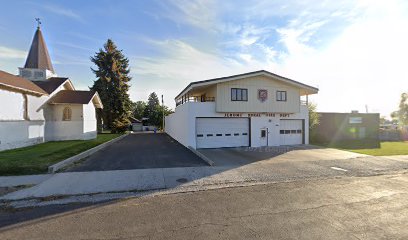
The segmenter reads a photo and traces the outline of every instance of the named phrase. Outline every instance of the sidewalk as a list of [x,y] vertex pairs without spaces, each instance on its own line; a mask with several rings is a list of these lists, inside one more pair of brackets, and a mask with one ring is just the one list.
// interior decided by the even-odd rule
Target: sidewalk
[[0,176],[0,187],[13,187],[27,185],[36,185],[52,177],[54,175],[52,174],[42,174],[40,175],[33,175],[13,176]]
[[1,197],[0,200],[15,200],[31,198],[66,195],[77,195],[101,193],[111,192],[140,191],[154,190],[172,188],[181,185],[206,185],[219,184],[227,182],[233,182],[246,181],[250,179],[249,175],[241,173],[239,169],[228,170],[228,168],[222,167],[193,167],[189,168],[170,168],[148,169],[123,170],[90,172],[80,172],[58,173],[49,178],[36,186],[11,193]]

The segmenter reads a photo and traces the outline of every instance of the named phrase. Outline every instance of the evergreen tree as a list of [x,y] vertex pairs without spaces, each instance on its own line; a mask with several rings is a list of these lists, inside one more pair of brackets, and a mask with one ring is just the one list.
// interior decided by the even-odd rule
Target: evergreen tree
[[104,45],[90,60],[96,65],[96,69],[91,68],[97,79],[90,89],[98,92],[104,106],[103,110],[97,112],[99,120],[103,119],[104,125],[108,127],[113,132],[122,132],[126,130],[130,123],[128,119],[131,113],[131,103],[128,92],[129,88],[129,82],[131,78],[129,75],[129,61],[117,47],[111,39],[108,39]]
[[159,114],[157,110],[160,108],[160,103],[156,93],[154,92],[153,92],[149,95],[147,105],[144,110],[144,117],[149,118],[148,122],[153,125],[154,125],[158,126],[159,120]]

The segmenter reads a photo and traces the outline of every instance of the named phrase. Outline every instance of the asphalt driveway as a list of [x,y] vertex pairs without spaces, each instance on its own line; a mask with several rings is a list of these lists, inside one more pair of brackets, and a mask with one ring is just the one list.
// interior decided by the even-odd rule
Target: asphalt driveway
[[188,167],[209,166],[204,161],[188,149],[171,138],[167,134],[161,133],[137,133],[135,134],[131,134],[117,142],[97,152],[78,164],[73,166],[65,171],[71,172],[94,171],[118,170],[137,169],[160,168]]

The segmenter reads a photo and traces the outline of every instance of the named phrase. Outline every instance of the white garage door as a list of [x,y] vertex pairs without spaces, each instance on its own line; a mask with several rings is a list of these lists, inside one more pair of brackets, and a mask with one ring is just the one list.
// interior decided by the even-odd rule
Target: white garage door
[[249,118],[196,118],[196,140],[197,148],[209,148],[232,147],[249,146]]
[[280,145],[292,145],[301,144],[303,143],[302,138],[303,140],[303,124],[302,120],[280,120]]

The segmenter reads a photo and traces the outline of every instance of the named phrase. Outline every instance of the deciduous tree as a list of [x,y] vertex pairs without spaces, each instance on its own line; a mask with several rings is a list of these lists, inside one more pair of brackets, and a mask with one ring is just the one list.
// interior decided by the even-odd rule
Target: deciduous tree
[[398,110],[392,113],[391,117],[396,118],[398,119],[400,124],[404,125],[408,125],[408,93],[402,93],[401,96]]
[[144,116],[144,112],[147,105],[146,102],[142,101],[132,102],[132,109],[133,117],[135,117],[137,119],[142,120],[142,119]]
[[316,112],[317,106],[317,105],[312,103],[308,103],[309,117],[309,129],[311,130],[315,128],[316,126],[320,124],[320,114]]

